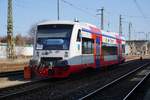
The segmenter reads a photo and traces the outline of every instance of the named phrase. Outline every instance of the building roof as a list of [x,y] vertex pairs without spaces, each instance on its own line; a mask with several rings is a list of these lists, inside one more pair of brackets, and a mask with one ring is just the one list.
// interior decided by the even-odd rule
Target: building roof
[[126,40],[126,42],[150,42],[147,40]]

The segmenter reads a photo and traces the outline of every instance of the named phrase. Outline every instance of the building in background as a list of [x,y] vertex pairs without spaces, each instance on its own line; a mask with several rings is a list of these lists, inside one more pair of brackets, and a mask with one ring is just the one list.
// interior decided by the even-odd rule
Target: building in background
[[150,41],[146,40],[131,40],[129,41],[130,40],[126,41],[126,54],[129,55],[150,55]]
[[[33,46],[31,45],[27,45],[29,46],[15,46],[16,56],[19,57],[32,57],[33,55]],[[0,43],[0,58],[7,58],[7,52],[6,51],[7,47],[7,43]]]

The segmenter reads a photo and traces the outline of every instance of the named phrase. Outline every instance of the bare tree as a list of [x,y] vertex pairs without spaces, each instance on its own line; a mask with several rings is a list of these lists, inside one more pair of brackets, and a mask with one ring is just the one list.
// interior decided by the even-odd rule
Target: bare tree
[[0,42],[5,43],[7,43],[7,37],[5,36],[0,38]]
[[19,35],[16,35],[15,42],[16,45],[20,46],[24,46],[26,43],[25,39],[21,34],[17,34]]
[[34,41],[34,37],[36,33],[37,29],[37,25],[42,22],[46,21],[47,20],[43,20],[38,22],[34,24],[33,24],[29,30],[28,35],[29,33],[29,38],[32,40],[30,40],[32,43],[32,45]]
[[2,42],[2,37],[0,37],[0,42]]
[[37,24],[34,24],[34,26],[33,24],[29,30],[28,35],[29,33],[29,37],[33,39],[35,35],[37,27]]

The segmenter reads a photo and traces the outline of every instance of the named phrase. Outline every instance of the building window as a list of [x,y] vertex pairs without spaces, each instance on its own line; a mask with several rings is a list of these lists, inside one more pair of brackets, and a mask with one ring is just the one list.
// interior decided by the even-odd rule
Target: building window
[[113,55],[117,55],[117,46],[110,46],[102,45],[102,53],[104,56]]

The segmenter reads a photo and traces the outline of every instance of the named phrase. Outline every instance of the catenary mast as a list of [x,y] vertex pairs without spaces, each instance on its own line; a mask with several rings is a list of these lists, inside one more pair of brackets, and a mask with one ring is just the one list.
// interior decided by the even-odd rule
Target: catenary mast
[[12,8],[12,0],[8,0],[8,9],[7,22],[7,57],[11,59],[13,59],[15,56],[15,52],[14,48],[15,44],[14,46],[13,32],[13,21]]

